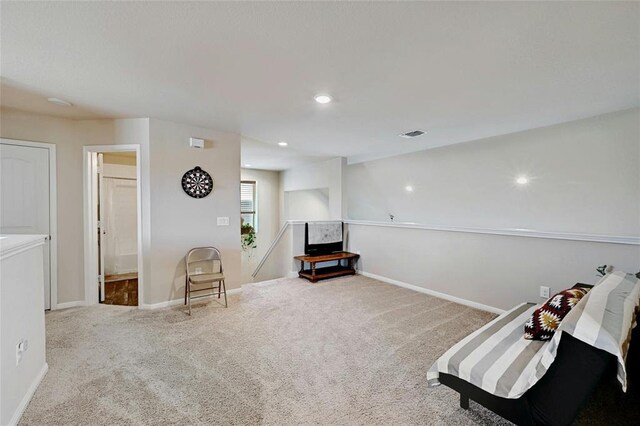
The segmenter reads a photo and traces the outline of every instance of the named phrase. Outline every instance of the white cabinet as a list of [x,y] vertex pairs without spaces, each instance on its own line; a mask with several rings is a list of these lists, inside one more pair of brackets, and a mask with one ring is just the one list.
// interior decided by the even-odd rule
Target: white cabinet
[[17,423],[48,368],[45,355],[45,339],[43,253],[45,242],[45,235],[0,235],[0,425],[13,425]]

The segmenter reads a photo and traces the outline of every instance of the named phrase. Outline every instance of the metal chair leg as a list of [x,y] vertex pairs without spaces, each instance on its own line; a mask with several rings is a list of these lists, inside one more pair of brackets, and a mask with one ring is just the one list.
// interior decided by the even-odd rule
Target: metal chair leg
[[185,299],[184,303],[186,306],[187,302],[187,295],[188,279],[188,275],[185,275]]
[[224,291],[225,308],[229,307],[228,306],[227,301],[226,289],[226,286],[224,280],[222,282],[223,293]]
[[188,300],[189,316],[191,316],[192,312],[191,305],[190,288],[189,283],[187,283],[188,289]]
[[222,282],[220,281],[218,281],[219,285],[218,286],[218,290],[217,290],[218,292],[217,297],[218,295],[218,299],[220,299],[221,295],[220,296]]

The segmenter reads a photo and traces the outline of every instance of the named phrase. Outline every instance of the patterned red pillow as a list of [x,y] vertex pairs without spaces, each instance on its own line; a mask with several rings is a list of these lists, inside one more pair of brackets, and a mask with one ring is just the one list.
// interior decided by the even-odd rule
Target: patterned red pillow
[[561,291],[555,295],[533,312],[532,316],[525,324],[525,339],[534,340],[550,340],[564,318],[568,313],[584,296],[588,291],[588,289],[579,287]]

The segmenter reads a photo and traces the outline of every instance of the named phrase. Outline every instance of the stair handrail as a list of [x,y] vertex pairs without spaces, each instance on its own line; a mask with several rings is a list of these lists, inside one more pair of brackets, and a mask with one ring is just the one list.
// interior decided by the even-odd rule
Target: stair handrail
[[252,272],[252,277],[255,278],[271,253],[282,237],[284,233],[290,224],[290,221],[285,221],[272,243],[253,273]]
[[260,262],[253,273],[252,272],[252,277],[255,278],[262,267],[284,234],[289,225],[321,222],[345,222],[342,220],[330,219],[328,220],[313,221],[301,220],[286,220],[280,229],[278,233]]

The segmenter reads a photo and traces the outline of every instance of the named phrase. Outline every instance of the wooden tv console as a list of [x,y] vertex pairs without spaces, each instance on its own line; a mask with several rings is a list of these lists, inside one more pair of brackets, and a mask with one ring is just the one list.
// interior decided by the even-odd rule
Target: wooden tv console
[[[305,255],[295,256],[294,259],[301,261],[301,266],[298,277],[307,279],[314,283],[319,280],[324,279],[348,275],[353,275],[356,273],[355,268],[355,264],[361,255],[355,253],[345,252],[332,253],[332,254],[312,256]],[[318,268],[315,266],[318,263],[326,262],[337,261],[336,265]],[[305,263],[309,263],[309,269],[305,269]],[[342,265],[343,261],[345,261],[345,265]]]

